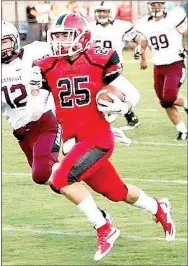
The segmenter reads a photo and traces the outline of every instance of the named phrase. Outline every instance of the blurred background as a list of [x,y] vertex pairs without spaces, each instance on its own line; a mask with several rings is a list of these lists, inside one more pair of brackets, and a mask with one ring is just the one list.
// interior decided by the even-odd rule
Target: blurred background
[[[7,20],[15,24],[19,29],[21,39],[27,43],[31,43],[32,41],[37,40],[46,41],[46,32],[50,25],[54,23],[58,17],[64,13],[71,12],[82,14],[86,19],[90,21],[94,19],[94,12],[93,8],[96,1],[8,1],[2,0],[2,19]],[[147,14],[147,1],[114,1],[116,8],[116,17],[119,19],[130,21],[134,23],[141,17]],[[167,9],[171,10],[177,6],[183,6],[187,10],[187,1],[167,1]]]

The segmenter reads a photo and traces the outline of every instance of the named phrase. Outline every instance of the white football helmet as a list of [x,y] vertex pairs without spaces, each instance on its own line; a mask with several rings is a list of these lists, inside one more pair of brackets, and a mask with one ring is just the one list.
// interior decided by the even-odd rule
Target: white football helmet
[[[1,40],[1,57],[2,63],[7,63],[9,62],[19,54],[21,48],[20,43],[20,38],[19,33],[15,26],[11,23],[7,21],[2,21],[2,25]],[[6,39],[10,39],[10,46],[5,45],[4,43]]]
[[148,1],[148,10],[150,15],[154,17],[159,17],[164,15],[166,11],[165,1],[159,1],[155,0],[157,1]]
[[[107,23],[110,22],[112,23],[115,19],[116,15],[116,8],[114,3],[112,2],[114,1],[98,1],[94,9],[95,14],[95,18],[98,23],[102,24],[102,25]],[[102,13],[102,11],[106,12],[106,14]]]

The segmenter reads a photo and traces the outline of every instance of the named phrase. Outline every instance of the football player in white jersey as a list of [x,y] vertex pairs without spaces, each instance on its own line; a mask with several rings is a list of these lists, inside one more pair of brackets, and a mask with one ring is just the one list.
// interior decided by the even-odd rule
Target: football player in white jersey
[[2,24],[1,51],[2,73],[2,82],[1,86],[2,100],[2,113],[13,129],[13,133],[26,156],[29,164],[32,169],[32,175],[33,181],[39,184],[46,183],[51,174],[52,165],[58,161],[58,157],[60,146],[61,129],[58,125],[55,117],[52,111],[52,107],[53,101],[47,103],[43,112],[43,114],[39,121],[35,121],[35,119],[32,115],[32,113],[27,104],[28,95],[29,91],[24,82],[29,70],[32,66],[33,60],[39,57],[46,55],[50,52],[50,49],[46,43],[35,42],[21,48],[20,43],[20,39],[18,31],[13,24],[7,21],[3,21]]
[[[183,107],[188,114],[188,108],[187,99],[179,94],[180,87],[185,80],[186,76],[184,61],[187,51],[183,46],[183,38],[188,35],[187,26],[187,18],[183,8],[176,8],[172,11],[167,12],[165,8],[165,1],[150,1],[148,4],[150,15],[143,18],[138,22],[136,27],[142,38],[142,53],[149,46],[151,50],[154,67],[154,86],[156,93],[161,105],[165,110],[169,118],[175,126],[178,132],[177,140],[187,140],[187,129],[181,117],[177,107]],[[144,54],[141,61],[141,69],[147,69],[147,61]]]
[[[92,35],[92,39],[96,46],[103,48],[110,48],[114,49],[118,54],[121,62],[123,65],[123,57],[122,52],[126,41],[139,43],[139,39],[132,23],[126,21],[115,19],[116,12],[114,3],[111,1],[100,1],[94,6],[95,17],[96,21],[90,23],[89,25]],[[132,110],[138,103],[140,99],[140,95],[137,89],[126,79],[126,87],[124,88],[124,92],[126,95],[128,94],[133,96],[132,106],[129,111],[125,116],[127,121],[127,125],[121,128],[125,130],[133,129],[140,125],[140,123],[137,117]]]

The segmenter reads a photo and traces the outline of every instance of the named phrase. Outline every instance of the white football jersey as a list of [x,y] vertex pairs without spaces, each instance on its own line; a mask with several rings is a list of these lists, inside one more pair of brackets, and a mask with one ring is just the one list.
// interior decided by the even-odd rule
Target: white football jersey
[[[32,66],[34,60],[38,59],[51,53],[50,48],[46,42],[40,42],[36,41],[32,43],[25,46],[21,49],[20,56],[15,59],[8,64],[2,64],[2,89],[1,87],[2,95],[2,112],[14,130],[24,126],[28,123],[32,121],[31,114],[26,106],[27,102],[27,96],[29,92],[27,86],[25,86],[25,79],[28,73]],[[54,108],[54,104],[50,96],[44,111],[45,112]]]
[[141,35],[143,39],[147,40],[152,52],[152,60],[155,65],[167,65],[179,61],[183,59],[178,55],[183,49],[183,34],[187,29],[187,18],[185,12],[182,8],[177,8],[167,13],[166,17],[156,22],[152,17],[147,16],[141,19],[135,26],[137,30]]
[[89,28],[91,32],[92,40],[92,41],[96,43],[96,45],[102,48],[111,48],[115,50],[118,54],[122,64],[123,60],[122,51],[125,45],[125,41],[132,41],[136,38],[137,34],[137,33],[132,23],[131,23],[127,21],[119,20],[115,20],[113,23],[106,26],[105,27],[95,21],[90,23],[89,24]]

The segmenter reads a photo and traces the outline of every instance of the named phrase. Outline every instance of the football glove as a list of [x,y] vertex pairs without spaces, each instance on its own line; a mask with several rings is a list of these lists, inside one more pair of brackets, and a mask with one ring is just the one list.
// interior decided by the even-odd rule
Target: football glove
[[140,58],[141,46],[139,45],[135,48],[134,53],[134,58],[135,60],[139,60]]
[[183,58],[183,59],[187,58],[188,52],[185,48],[184,50],[180,50],[179,52],[179,56]]
[[30,80],[29,83],[29,84],[31,91],[34,90],[39,90],[42,86],[42,81],[43,79],[41,74],[41,70],[38,66],[34,66],[34,68],[33,66],[29,75]]
[[99,99],[98,101],[99,105],[97,105],[97,107],[100,112],[107,113],[120,113],[124,115],[125,114],[129,111],[128,105],[124,102],[121,101],[116,95],[112,93],[108,93],[108,95],[113,101],[114,102],[110,102],[105,100]]

